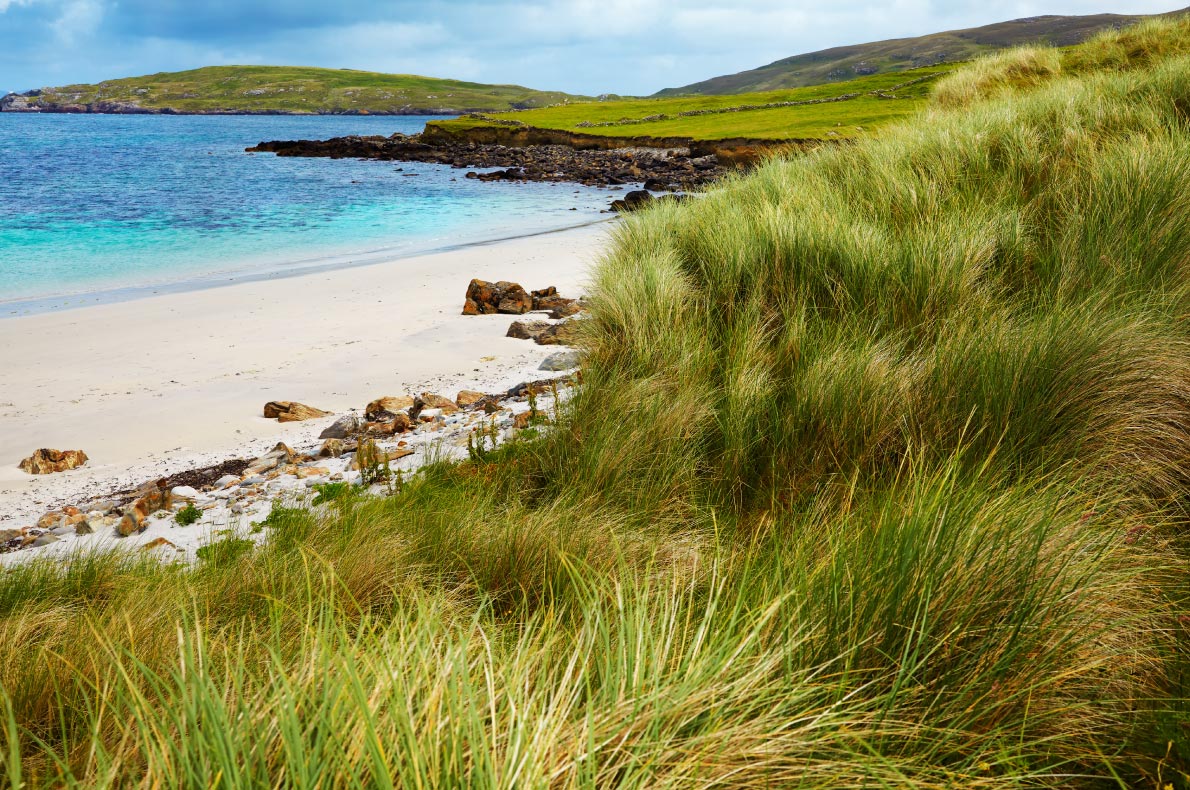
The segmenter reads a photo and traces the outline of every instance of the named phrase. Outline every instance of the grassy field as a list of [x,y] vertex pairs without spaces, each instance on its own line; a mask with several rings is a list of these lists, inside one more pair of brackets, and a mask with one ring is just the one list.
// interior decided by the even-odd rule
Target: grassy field
[[[740,95],[621,100],[573,104],[491,116],[497,122],[519,122],[530,126],[609,136],[689,137],[702,140],[748,137],[774,139],[853,137],[921,111],[926,105],[932,82],[957,67],[951,64],[895,74],[877,75],[835,84]],[[481,119],[465,118],[434,123],[445,128],[457,130],[491,124]],[[799,102],[809,103],[779,107],[769,105]]]
[[313,511],[275,507],[264,548],[219,543],[194,570],[109,554],[9,570],[0,586],[0,748],[10,786],[533,788],[958,788],[1190,788],[1190,223],[1190,21],[1117,33],[1058,58],[1015,51],[946,77],[927,112],[874,138],[768,164],[682,206],[661,205],[626,219],[595,275],[582,386],[552,429],[467,464],[434,467],[390,497],[342,499]]
[[1147,17],[1115,14],[1098,14],[1081,16],[1044,15],[1003,22],[965,30],[949,31],[916,37],[845,46],[789,57],[759,68],[714,78],[682,87],[659,91],[658,96],[709,94],[735,94],[844,81],[863,74],[894,73],[937,63],[969,60],[1015,46],[1042,44],[1061,47],[1074,45],[1103,30],[1135,23]]
[[328,112],[365,111],[377,113],[415,112],[442,109],[449,111],[494,110],[551,105],[579,98],[556,92],[541,92],[518,86],[482,84],[417,76],[303,67],[223,66],[105,81],[96,85],[73,85],[48,89],[34,103],[88,104],[101,101],[134,103],[147,108],[171,108],[180,112],[249,111]]

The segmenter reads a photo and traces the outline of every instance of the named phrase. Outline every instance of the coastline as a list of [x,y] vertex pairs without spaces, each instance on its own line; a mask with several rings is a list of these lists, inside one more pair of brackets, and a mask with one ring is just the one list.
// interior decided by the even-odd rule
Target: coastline
[[[495,392],[535,377],[541,361],[555,349],[504,336],[515,315],[461,316],[463,299],[469,279],[512,280],[534,289],[553,285],[568,297],[582,295],[587,272],[605,244],[607,229],[600,224],[494,241],[381,262],[253,279],[114,302],[1,319],[0,366],[9,373],[0,383],[0,433],[7,438],[0,450],[0,527],[25,527],[48,509],[171,473],[265,452],[277,442],[309,443],[333,418],[283,425],[260,416],[264,402],[294,399],[341,415],[381,396],[430,391],[452,397],[461,388]],[[92,460],[83,469],[47,476],[27,476],[16,463],[40,447],[85,450]]]

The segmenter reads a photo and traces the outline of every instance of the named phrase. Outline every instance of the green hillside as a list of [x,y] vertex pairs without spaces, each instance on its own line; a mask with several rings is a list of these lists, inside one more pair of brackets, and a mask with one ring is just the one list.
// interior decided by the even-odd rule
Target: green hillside
[[843,81],[862,75],[900,71],[946,62],[965,61],[993,51],[1023,44],[1038,43],[1061,47],[1077,44],[1099,31],[1127,26],[1146,17],[1133,15],[1100,14],[1084,16],[1047,15],[1014,20],[975,28],[944,32],[917,37],[838,47],[783,59],[763,67],[661,91],[656,96],[734,94]]
[[921,110],[925,106],[933,83],[956,67],[948,64],[894,74],[883,74],[831,84],[740,95],[632,99],[601,102],[574,103],[563,106],[438,122],[434,124],[443,128],[457,130],[487,125],[523,124],[534,127],[608,136],[688,137],[704,141],[740,137],[782,140],[856,137]]
[[247,112],[331,113],[352,112],[394,114],[417,113],[453,114],[477,110],[501,110],[546,106],[569,101],[577,98],[560,92],[541,92],[514,85],[491,85],[418,76],[303,67],[245,66],[223,66],[105,81],[95,85],[74,85],[43,89],[39,95],[26,98],[31,107],[54,108],[86,108],[129,111],[136,108],[194,113]]

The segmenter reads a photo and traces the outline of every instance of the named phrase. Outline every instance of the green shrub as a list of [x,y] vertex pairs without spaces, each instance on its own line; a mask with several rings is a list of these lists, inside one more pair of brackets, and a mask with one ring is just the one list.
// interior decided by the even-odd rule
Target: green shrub
[[181,526],[189,526],[200,521],[204,512],[193,503],[189,503],[175,514],[175,522]]

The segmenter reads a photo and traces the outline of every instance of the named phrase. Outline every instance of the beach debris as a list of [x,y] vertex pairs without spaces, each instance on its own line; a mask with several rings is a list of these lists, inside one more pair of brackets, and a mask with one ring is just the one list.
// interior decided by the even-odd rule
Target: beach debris
[[533,300],[529,293],[519,284],[507,281],[490,282],[474,278],[468,286],[463,313],[465,315],[473,315],[503,313],[508,314],[523,314],[533,309]]
[[28,474],[37,475],[52,474],[66,471],[80,467],[88,462],[88,456],[82,450],[72,450],[62,451],[55,449],[42,448],[37,450],[30,457],[20,461],[19,468]]
[[581,360],[581,354],[577,351],[564,351],[552,354],[545,359],[540,366],[539,369],[543,371],[557,372],[571,369],[579,367]]
[[332,413],[300,403],[287,401],[271,401],[265,404],[263,411],[264,418],[275,419],[282,423],[308,420],[328,416]]

